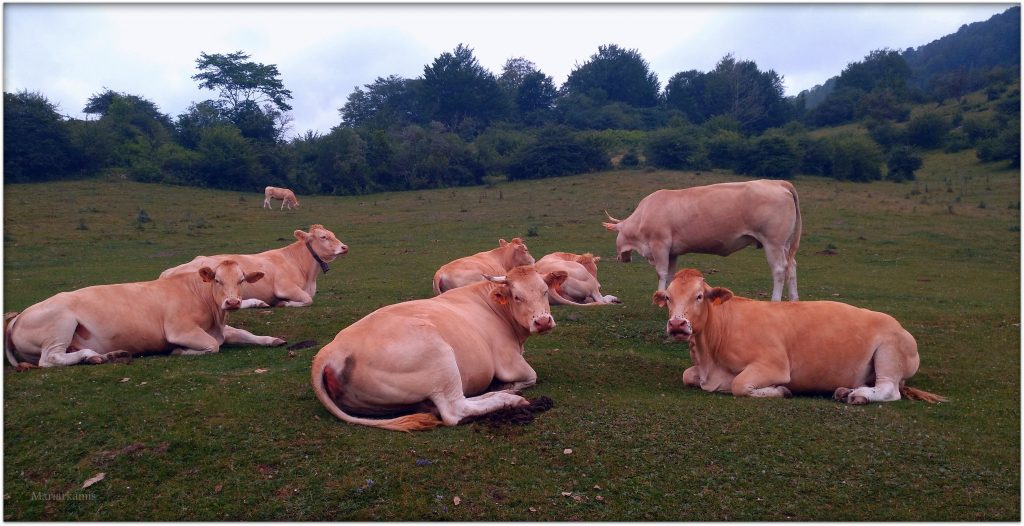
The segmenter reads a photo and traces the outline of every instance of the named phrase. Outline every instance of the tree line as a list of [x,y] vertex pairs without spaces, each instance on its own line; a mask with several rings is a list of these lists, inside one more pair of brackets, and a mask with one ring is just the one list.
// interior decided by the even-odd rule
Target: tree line
[[[524,57],[509,58],[498,75],[481,66],[470,47],[461,44],[425,65],[421,76],[410,79],[392,75],[354,89],[338,112],[340,123],[325,134],[310,131],[288,138],[292,93],[285,87],[276,66],[254,62],[247,53],[200,54],[193,79],[217,97],[191,104],[185,112],[172,118],[143,96],[104,89],[87,99],[85,120],[65,118],[41,92],[4,93],[4,165],[6,182],[42,181],[115,172],[135,180],[259,192],[266,185],[287,186],[301,193],[348,194],[480,184],[496,181],[550,177],[614,168],[727,169],[759,177],[786,178],[802,172],[848,180],[911,179],[924,150],[975,148],[981,161],[1006,161],[1019,167],[1019,69],[993,65],[982,73],[992,112],[970,112],[963,92],[953,97],[944,83],[921,87],[901,53],[880,49],[844,68],[828,94],[810,104],[810,92],[785,98],[782,75],[728,54],[710,71],[682,71],[672,76],[661,90],[659,79],[637,50],[607,44],[573,70],[561,87]],[[865,125],[870,133],[815,134],[815,129],[857,122]],[[927,103],[935,109],[911,115],[911,107]]]

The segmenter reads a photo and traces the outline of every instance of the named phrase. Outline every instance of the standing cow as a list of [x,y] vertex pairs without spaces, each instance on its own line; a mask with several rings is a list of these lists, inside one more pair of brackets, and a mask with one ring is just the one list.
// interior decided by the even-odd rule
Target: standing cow
[[159,276],[163,278],[182,273],[191,273],[204,266],[214,266],[225,260],[234,260],[248,269],[261,272],[266,277],[257,283],[243,285],[242,294],[242,308],[277,306],[302,307],[310,305],[316,292],[316,281],[321,271],[325,273],[329,270],[328,263],[348,252],[348,247],[337,238],[334,233],[319,224],[313,224],[308,233],[301,230],[294,230],[296,241],[285,247],[266,251],[256,254],[238,254],[207,256],[197,256],[191,261],[166,270]]
[[794,392],[832,392],[835,399],[850,404],[899,400],[902,396],[931,402],[946,401],[943,397],[906,386],[905,381],[917,372],[920,360],[914,337],[889,315],[830,301],[772,303],[737,297],[728,289],[708,286],[699,270],[685,269],[676,274],[667,290],[654,292],[653,302],[669,311],[666,331],[669,336],[689,343],[692,366],[682,374],[685,385],[709,391],[731,392],[735,396],[766,397],[788,397]]
[[[523,357],[525,340],[531,335],[547,333],[556,326],[547,301],[548,289],[567,277],[563,272],[541,275],[531,266],[514,268],[502,277],[487,276],[486,280],[449,291],[435,297],[396,304],[380,308],[342,330],[333,341],[319,351],[312,363],[311,382],[317,398],[333,415],[345,422],[399,431],[425,430],[441,424],[454,426],[465,418],[529,404],[518,392],[535,384],[538,375]],[[503,384],[497,391],[486,392],[496,380]],[[405,416],[393,416],[413,411]]]
[[262,207],[272,209],[271,202],[272,199],[278,199],[282,200],[281,210],[286,208],[290,209],[299,208],[299,203],[293,191],[289,189],[270,186],[265,187],[265,199]]
[[433,289],[435,294],[484,280],[483,275],[502,275],[516,266],[531,265],[535,262],[527,247],[520,238],[516,237],[510,242],[500,238],[497,248],[454,260],[440,267],[435,273],[433,280]]
[[9,321],[5,329],[5,352],[12,365],[19,366],[23,363],[45,367],[72,365],[83,362],[97,364],[132,355],[170,351],[174,354],[204,354],[218,352],[223,342],[271,346],[285,344],[284,339],[260,336],[226,325],[227,313],[240,307],[239,293],[243,283],[255,283],[264,276],[259,272],[246,273],[235,261],[225,261],[212,268],[203,267],[194,272],[154,281],[93,286],[59,294],[29,307]]
[[664,290],[676,265],[677,256],[693,252],[726,256],[752,244],[764,249],[773,277],[772,301],[781,301],[784,283],[788,285],[789,300],[798,300],[795,254],[798,250],[802,227],[798,195],[793,185],[786,181],[756,180],[757,181],[724,183],[678,190],[659,190],[642,199],[634,212],[623,221],[608,216],[611,222],[602,223],[605,228],[616,233],[618,261],[629,262],[631,250],[636,250],[654,266],[659,277],[658,290]]

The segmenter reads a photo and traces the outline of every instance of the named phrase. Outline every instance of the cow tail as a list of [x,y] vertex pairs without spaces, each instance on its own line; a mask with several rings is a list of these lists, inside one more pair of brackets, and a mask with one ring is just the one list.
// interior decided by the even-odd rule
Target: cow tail
[[429,430],[443,423],[431,413],[419,413],[388,419],[359,418],[347,414],[337,405],[328,390],[336,391],[342,387],[337,372],[328,364],[324,363],[328,360],[318,355],[313,364],[311,378],[313,387],[317,398],[330,413],[341,420],[351,424],[362,425],[390,430],[407,432]]
[[948,399],[940,395],[918,389],[901,384],[899,389],[901,396],[902,396],[910,400],[924,401],[929,403],[944,402],[948,402]]
[[794,203],[796,215],[796,223],[788,243],[789,247],[787,255],[787,259],[791,261],[795,258],[795,255],[799,247],[800,240],[802,233],[802,219],[798,194],[794,186],[787,181],[779,181],[783,186],[791,195]]
[[15,355],[16,349],[15,349],[11,340],[11,332],[13,329],[13,325],[17,317],[21,313],[15,312],[4,313],[3,339],[3,343],[7,359],[13,366],[18,367],[19,363]]
[[439,274],[434,277],[433,282],[433,290],[435,295],[439,295],[444,292],[443,287],[443,277]]

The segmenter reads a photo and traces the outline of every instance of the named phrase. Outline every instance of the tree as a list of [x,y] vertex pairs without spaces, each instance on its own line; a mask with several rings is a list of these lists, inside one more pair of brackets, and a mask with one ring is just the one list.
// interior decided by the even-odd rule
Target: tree
[[915,180],[915,174],[913,173],[923,165],[923,160],[914,153],[912,149],[906,146],[898,146],[893,148],[889,156],[887,163],[888,172],[887,176],[887,180],[901,182]]
[[610,102],[620,102],[638,107],[650,107],[658,104],[659,84],[657,75],[651,71],[649,65],[635,49],[626,50],[614,44],[599,46],[598,53],[591,56],[589,61],[575,68],[570,74],[563,88],[567,92],[587,95],[596,90],[603,91]]
[[422,81],[406,79],[396,75],[392,75],[385,78],[379,77],[371,84],[364,85],[365,90],[357,87],[349,96],[344,106],[339,109],[344,125],[349,127],[370,126],[381,128],[393,126],[401,126],[420,121],[417,97],[417,90]]
[[696,70],[690,70],[677,73],[670,78],[665,88],[665,100],[668,106],[682,112],[692,124],[702,124],[708,117],[706,102],[707,74]]
[[468,133],[473,135],[492,121],[505,115],[508,107],[508,100],[504,92],[500,89],[495,76],[480,65],[470,47],[460,44],[451,53],[445,52],[435,59],[431,65],[425,67],[420,98],[424,110],[430,119],[441,122],[449,130],[463,129]]
[[668,169],[683,170],[707,168],[707,159],[703,145],[696,128],[689,126],[674,128],[664,128],[650,133],[645,150],[645,156],[649,165]]
[[195,64],[200,72],[190,78],[200,82],[200,88],[219,91],[219,99],[227,104],[229,108],[233,109],[245,103],[254,103],[258,105],[269,103],[274,105],[280,112],[289,111],[293,108],[286,101],[292,98],[291,91],[284,88],[277,66],[247,61],[251,56],[241,51],[227,54],[208,54],[202,51]]
[[14,94],[4,92],[4,182],[23,182],[56,179],[67,176],[77,168],[76,155],[68,130],[55,105],[39,92],[20,91]]
[[708,115],[730,115],[739,122],[742,130],[748,133],[757,133],[772,127],[781,126],[788,118],[788,107],[784,99],[783,78],[772,70],[761,72],[753,61],[738,61],[730,54],[721,59],[714,70],[706,75],[704,90],[704,104]]
[[241,51],[227,54],[208,54],[203,51],[195,62],[199,72],[191,78],[200,82],[200,88],[218,91],[218,100],[209,103],[219,109],[226,118],[234,123],[242,132],[244,136],[266,142],[274,142],[282,137],[290,120],[283,114],[293,108],[286,101],[292,98],[291,92],[284,88],[277,66],[248,61],[249,55]]
[[931,112],[927,112],[912,118],[909,122],[906,129],[906,141],[912,145],[928,149],[940,147],[950,128],[950,126],[942,116],[937,113]]

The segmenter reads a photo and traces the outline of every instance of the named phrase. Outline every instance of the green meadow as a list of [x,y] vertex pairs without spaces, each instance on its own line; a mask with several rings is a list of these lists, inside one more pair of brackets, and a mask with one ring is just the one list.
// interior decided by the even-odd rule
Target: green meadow
[[[628,264],[615,262],[615,236],[601,227],[605,212],[624,218],[642,197],[653,191],[742,179],[729,172],[621,171],[476,187],[346,197],[301,196],[298,211],[262,210],[262,195],[104,179],[4,186],[3,310],[16,312],[61,291],[99,284],[155,279],[162,270],[204,254],[257,252],[289,244],[295,231],[321,222],[351,248],[319,281],[312,307],[252,310],[231,314],[231,325],[315,346],[298,349],[227,346],[213,356],[137,358],[133,363],[23,371],[4,366],[3,519],[32,521],[235,520],[756,521],[1020,521],[1020,172],[978,163],[970,151],[928,155],[915,183],[851,183],[801,175],[793,180],[802,200],[803,236],[797,257],[800,299],[841,301],[892,314],[917,338],[921,369],[907,384],[949,397],[948,404],[909,401],[848,407],[825,397],[742,399],[684,388],[680,378],[690,361],[686,345],[665,339],[666,313],[650,303],[658,277],[642,257]],[[602,257],[598,274],[604,293],[619,296],[624,304],[596,308],[554,307],[555,331],[526,341],[526,357],[540,377],[526,397],[548,396],[555,406],[526,425],[490,426],[480,422],[411,435],[348,425],[333,418],[316,400],[309,383],[310,360],[340,330],[380,306],[431,295],[431,276],[441,264],[521,236],[536,258],[553,251],[591,252]],[[699,255],[680,256],[680,266],[702,269],[709,283],[766,300],[772,283],[763,252],[750,247],[727,258]],[[82,483],[101,472],[105,478],[84,489]]]

